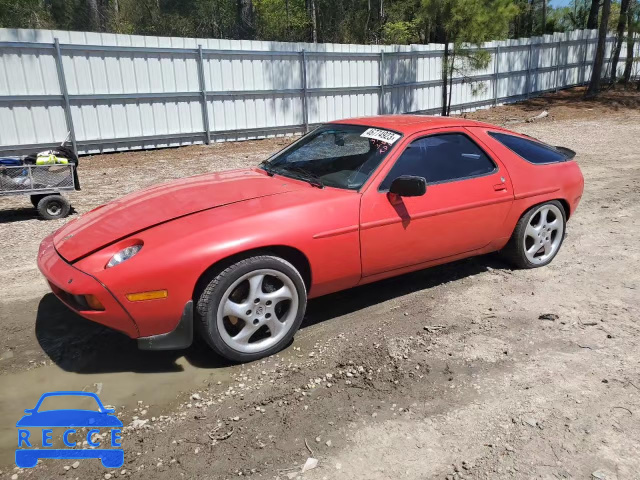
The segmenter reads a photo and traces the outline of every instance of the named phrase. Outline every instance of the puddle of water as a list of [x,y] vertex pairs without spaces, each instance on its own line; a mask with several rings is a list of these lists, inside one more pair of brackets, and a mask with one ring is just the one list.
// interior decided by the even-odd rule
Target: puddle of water
[[[232,373],[236,367],[225,367],[210,369],[195,367],[182,356],[175,361],[179,371],[152,373],[118,372],[112,373],[81,374],[65,371],[54,365],[8,374],[2,376],[2,397],[0,403],[0,418],[4,419],[0,428],[0,465],[8,465],[13,463],[15,449],[17,445],[17,429],[15,424],[24,414],[24,409],[33,408],[42,394],[49,391],[66,390],[81,390],[97,392],[96,384],[103,384],[99,396],[103,404],[115,406],[117,415],[122,409],[122,405],[128,411],[136,407],[139,400],[150,406],[148,417],[168,413],[177,403],[179,393],[192,391],[201,387],[203,383],[220,381],[224,384],[228,383]],[[125,424],[127,419],[121,418]],[[126,434],[124,440],[126,446]]]

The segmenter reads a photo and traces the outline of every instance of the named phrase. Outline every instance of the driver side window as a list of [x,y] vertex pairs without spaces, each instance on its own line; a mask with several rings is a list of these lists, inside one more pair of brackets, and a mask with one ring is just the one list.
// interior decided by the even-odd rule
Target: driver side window
[[428,184],[442,183],[486,175],[494,172],[497,168],[493,162],[467,135],[460,133],[448,133],[444,134],[432,135],[415,140],[407,147],[398,159],[385,179],[379,187],[379,192],[388,190],[393,180],[402,175],[408,175],[424,177]]

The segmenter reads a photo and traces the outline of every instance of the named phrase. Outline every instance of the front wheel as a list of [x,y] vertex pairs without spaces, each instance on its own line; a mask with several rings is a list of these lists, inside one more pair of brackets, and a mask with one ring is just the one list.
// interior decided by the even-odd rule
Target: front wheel
[[508,259],[516,266],[520,268],[534,268],[548,265],[557,254],[564,240],[566,224],[566,216],[564,208],[559,201],[551,201],[533,207],[524,214],[518,222],[511,238],[504,252]]
[[227,268],[215,276],[198,299],[197,308],[201,320],[200,329],[205,340],[217,353],[230,360],[240,362],[252,361],[278,352],[288,344],[299,327],[304,315],[307,299],[305,284],[299,272],[292,264],[278,257],[264,255],[244,259]]

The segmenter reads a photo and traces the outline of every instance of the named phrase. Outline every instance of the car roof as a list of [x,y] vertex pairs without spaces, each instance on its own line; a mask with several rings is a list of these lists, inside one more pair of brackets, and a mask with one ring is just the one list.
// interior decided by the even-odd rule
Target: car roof
[[458,117],[447,117],[423,115],[378,115],[380,116],[359,117],[334,121],[329,123],[360,125],[393,130],[407,135],[426,130],[448,127],[488,127],[503,130],[502,128],[485,123]]

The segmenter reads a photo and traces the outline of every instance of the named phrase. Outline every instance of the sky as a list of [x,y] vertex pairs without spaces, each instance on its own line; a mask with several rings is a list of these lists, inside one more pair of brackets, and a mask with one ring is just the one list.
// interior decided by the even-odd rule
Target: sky
[[561,7],[569,5],[570,1],[571,0],[552,0],[548,3],[554,7]]

